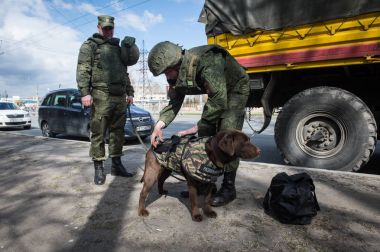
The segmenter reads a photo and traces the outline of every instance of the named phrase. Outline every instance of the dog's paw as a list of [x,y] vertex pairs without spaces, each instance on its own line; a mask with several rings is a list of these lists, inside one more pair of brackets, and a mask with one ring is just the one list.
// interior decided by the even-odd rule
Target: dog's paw
[[150,216],[149,215],[149,211],[145,210],[147,209],[143,209],[139,211],[138,215],[144,217]]
[[217,213],[214,211],[208,211],[210,212],[205,212],[205,215],[210,218],[216,218],[217,217]]
[[200,214],[196,214],[192,216],[192,220],[197,222],[201,222],[202,220],[202,215]]

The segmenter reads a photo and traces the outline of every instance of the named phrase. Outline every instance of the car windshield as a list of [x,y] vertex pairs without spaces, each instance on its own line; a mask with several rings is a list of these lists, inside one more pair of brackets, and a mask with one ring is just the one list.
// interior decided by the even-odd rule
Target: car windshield
[[11,103],[4,102],[0,102],[0,110],[17,110],[18,108],[15,104]]

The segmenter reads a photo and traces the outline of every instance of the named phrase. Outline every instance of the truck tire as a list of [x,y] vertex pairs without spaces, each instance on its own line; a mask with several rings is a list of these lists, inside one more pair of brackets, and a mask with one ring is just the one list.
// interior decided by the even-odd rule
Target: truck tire
[[286,163],[296,166],[311,167],[332,170],[357,171],[367,163],[374,151],[377,139],[377,129],[376,122],[373,115],[370,110],[362,100],[353,94],[345,90],[332,87],[317,87],[305,90],[292,97],[284,106],[278,116],[275,126],[275,139],[277,146]]

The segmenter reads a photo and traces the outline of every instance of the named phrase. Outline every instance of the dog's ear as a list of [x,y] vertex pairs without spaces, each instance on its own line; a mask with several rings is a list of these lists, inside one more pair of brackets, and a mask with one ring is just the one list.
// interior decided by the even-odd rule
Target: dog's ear
[[234,139],[233,135],[229,134],[225,134],[218,143],[218,146],[222,151],[230,156],[233,156],[235,153]]

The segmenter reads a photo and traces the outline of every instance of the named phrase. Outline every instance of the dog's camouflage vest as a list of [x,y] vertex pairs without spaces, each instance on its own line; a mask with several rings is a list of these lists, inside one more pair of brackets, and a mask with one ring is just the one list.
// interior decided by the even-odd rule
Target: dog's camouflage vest
[[199,182],[208,183],[213,183],[217,181],[217,177],[222,175],[224,171],[222,167],[218,167],[211,162],[206,152],[205,143],[211,139],[211,137],[203,137],[203,138],[191,136],[186,136],[181,138],[174,135],[171,139],[167,139],[154,150],[158,162],[164,167],[180,174],[190,176]]

